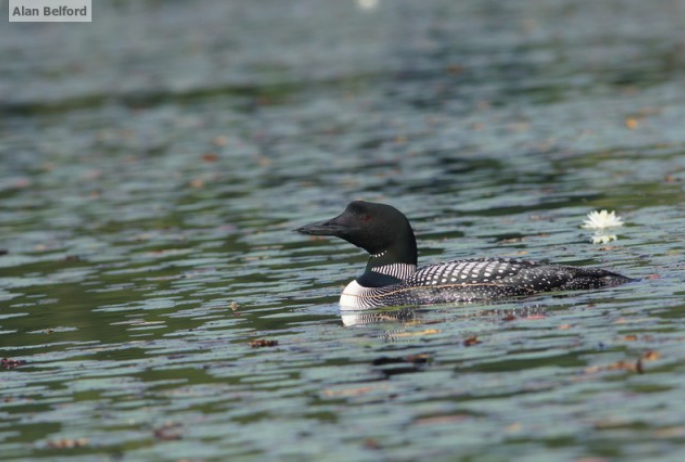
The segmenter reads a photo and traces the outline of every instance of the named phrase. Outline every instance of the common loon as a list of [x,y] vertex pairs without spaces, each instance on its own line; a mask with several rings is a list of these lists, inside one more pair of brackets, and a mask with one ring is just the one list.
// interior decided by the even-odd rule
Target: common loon
[[421,306],[454,302],[469,302],[532,294],[557,290],[580,290],[619,285],[634,280],[602,269],[578,268],[541,263],[515,258],[473,258],[446,262],[417,269],[417,249],[415,235],[407,218],[394,207],[384,204],[355,201],[350,203],[342,214],[332,219],[309,224],[294,231],[310,235],[330,235],[339,237],[367,251],[370,255],[364,273],[345,287],[340,298],[340,305],[342,310],[360,310],[384,307],[414,305]]

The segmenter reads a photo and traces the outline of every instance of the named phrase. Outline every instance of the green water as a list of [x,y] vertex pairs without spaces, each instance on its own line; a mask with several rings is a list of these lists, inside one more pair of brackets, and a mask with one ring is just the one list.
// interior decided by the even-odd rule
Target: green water
[[[403,1],[382,0],[369,10],[352,2],[277,1],[217,2],[101,2],[90,25],[6,24],[0,31],[0,244],[0,340],[0,357],[18,361],[0,369],[0,460],[103,461],[173,460],[480,461],[680,461],[685,451],[685,306],[684,291],[685,193],[685,4],[681,1]],[[336,304],[342,287],[364,268],[364,254],[340,240],[312,240],[292,232],[295,227],[339,213],[352,198],[391,203],[408,214],[417,232],[422,263],[477,256],[520,256],[576,265],[597,265],[637,278],[640,282],[603,291],[541,296],[493,305],[444,306],[342,315]],[[604,208],[616,211],[627,222],[610,244],[594,245],[580,225],[588,212]],[[274,346],[252,347],[254,340],[277,341]]]

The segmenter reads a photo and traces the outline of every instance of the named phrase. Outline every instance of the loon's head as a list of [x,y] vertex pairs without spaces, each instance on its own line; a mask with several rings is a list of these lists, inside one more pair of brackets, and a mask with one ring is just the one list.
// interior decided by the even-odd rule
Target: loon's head
[[373,203],[361,201],[354,201],[349,204],[343,213],[332,219],[313,223],[295,230],[301,233],[312,235],[330,235],[339,237],[367,251],[371,256],[367,269],[395,263],[417,264],[417,253],[415,236],[407,218],[395,208],[385,204]]

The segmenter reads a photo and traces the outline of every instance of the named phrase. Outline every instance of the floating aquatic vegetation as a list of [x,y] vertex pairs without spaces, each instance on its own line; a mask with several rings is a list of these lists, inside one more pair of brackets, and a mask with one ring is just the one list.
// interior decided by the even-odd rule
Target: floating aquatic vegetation
[[278,345],[278,341],[274,340],[258,339],[250,341],[250,346],[253,348],[269,347],[273,347]]
[[613,234],[609,235],[610,234],[604,234],[599,232],[594,234],[591,238],[593,244],[604,244],[617,240],[617,235]]
[[593,211],[588,214],[587,218],[580,227],[587,229],[592,229],[596,231],[591,237],[591,242],[594,244],[605,244],[617,240],[617,234],[609,234],[605,231],[609,228],[619,227],[624,225],[623,219],[617,215],[614,211],[600,210],[602,211]]
[[593,211],[589,213],[587,219],[583,223],[582,228],[587,229],[603,230],[607,228],[623,226],[623,220],[613,211],[602,210],[600,211]]

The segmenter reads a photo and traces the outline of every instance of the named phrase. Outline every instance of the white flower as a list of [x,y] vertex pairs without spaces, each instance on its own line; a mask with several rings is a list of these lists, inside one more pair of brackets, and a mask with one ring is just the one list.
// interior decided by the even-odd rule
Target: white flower
[[582,228],[587,229],[603,229],[613,227],[618,227],[623,225],[622,219],[616,215],[614,211],[608,212],[606,209],[601,211],[593,211],[588,214],[588,218],[583,223]]
[[605,244],[618,239],[616,235],[610,235],[598,233],[597,233],[592,236],[592,243],[595,244]]

